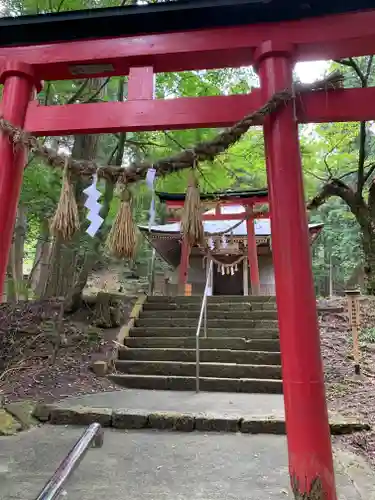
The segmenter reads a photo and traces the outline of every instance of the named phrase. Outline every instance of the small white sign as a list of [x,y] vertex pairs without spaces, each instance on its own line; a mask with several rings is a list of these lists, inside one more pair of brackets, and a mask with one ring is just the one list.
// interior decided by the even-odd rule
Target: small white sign
[[146,183],[148,187],[150,190],[154,188],[153,187],[155,181],[156,173],[156,169],[154,168],[149,168],[146,175]]
[[101,226],[104,220],[100,215],[101,205],[98,201],[102,193],[96,188],[98,179],[96,173],[93,177],[93,183],[83,191],[87,196],[84,206],[88,209],[87,218],[91,223],[85,232],[93,238]]

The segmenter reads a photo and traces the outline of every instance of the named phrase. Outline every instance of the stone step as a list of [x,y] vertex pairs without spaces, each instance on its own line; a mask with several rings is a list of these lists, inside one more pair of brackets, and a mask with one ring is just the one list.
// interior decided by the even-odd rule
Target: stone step
[[[281,365],[255,365],[228,363],[204,363],[203,361],[200,365],[200,375],[203,377],[226,378],[275,379],[281,379]],[[117,371],[128,374],[139,375],[174,376],[191,377],[195,376],[196,370],[196,362],[150,361],[118,360],[115,365]]]
[[[278,328],[278,324],[277,320],[259,320],[237,319],[216,319],[208,318],[207,323],[207,328],[224,328],[228,330],[241,328],[242,329],[266,328],[276,329]],[[195,326],[199,321],[191,318],[162,318],[148,317],[146,318],[140,318],[135,321],[135,326],[140,327],[151,328],[155,327],[162,328],[173,328],[177,327],[181,328]]]
[[[208,319],[213,319],[243,320],[277,320],[277,311],[254,311],[250,310],[236,311],[224,311],[219,309],[213,312],[209,310],[207,314]],[[175,320],[180,319],[193,319],[198,322],[200,310],[161,310],[157,311],[151,310],[143,310],[140,316],[141,320],[150,318],[151,319],[171,319]]]
[[[200,358],[201,362],[214,362],[233,363],[259,365],[280,365],[280,352],[255,351],[221,349],[200,349]],[[119,360],[163,361],[194,362],[196,358],[196,350],[179,348],[175,349],[171,348],[121,348],[119,351]]]
[[[200,349],[236,350],[253,351],[266,351],[276,353],[280,353],[280,345],[278,339],[254,339],[248,340],[244,338],[224,337],[219,337],[215,338],[200,338]],[[194,349],[196,340],[194,337],[152,337],[126,337],[124,341],[125,348],[154,348],[189,349]]]
[[[203,377],[200,380],[200,390],[210,392],[232,392],[255,393],[267,393],[282,394],[282,381],[269,379],[232,379]],[[110,375],[109,379],[113,382],[123,387],[130,388],[157,390],[168,390],[195,391],[196,377],[170,377],[150,375],[151,376],[141,375],[124,375],[117,374],[115,375]]]
[[[252,303],[248,302],[244,303],[240,302],[225,303],[225,302],[212,303],[208,302],[207,307],[208,311],[213,312],[220,310],[223,311],[239,311],[237,312],[246,311],[276,311],[276,302],[254,302]],[[201,311],[201,302],[193,301],[195,302],[186,302],[182,303],[172,302],[146,302],[143,307],[143,311],[173,311],[184,310]]]
[[[272,303],[276,302],[276,296],[242,296],[238,295],[234,296],[217,295],[208,297],[208,303],[223,303],[247,302],[254,303],[252,302]],[[202,299],[202,295],[198,295],[194,296],[149,296],[147,299],[147,303],[165,303],[169,302],[176,303],[194,303],[198,302],[201,303]]]
[[[208,320],[207,337],[211,338],[220,337],[230,337],[258,339],[277,339],[279,335],[277,328],[253,328],[249,327],[240,328],[246,321],[240,322],[236,324],[237,328],[210,328],[210,323]],[[188,337],[190,336],[195,338],[196,334],[197,326],[175,326],[171,325],[165,326],[158,326],[158,324],[155,320],[156,326],[149,324],[145,327],[139,326],[130,330],[130,337]],[[202,340],[204,337],[203,326],[202,326],[201,335],[200,336]]]

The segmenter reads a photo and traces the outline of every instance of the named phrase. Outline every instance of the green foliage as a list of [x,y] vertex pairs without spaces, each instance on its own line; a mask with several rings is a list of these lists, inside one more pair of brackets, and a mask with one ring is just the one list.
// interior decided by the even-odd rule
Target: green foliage
[[[358,123],[337,123],[333,124],[306,125],[300,127],[300,140],[305,182],[306,198],[311,199],[331,177],[339,177],[352,184],[356,182],[358,164],[359,128]],[[325,228],[314,246],[313,259],[314,272],[319,282],[328,276],[330,262],[333,262],[335,278],[339,284],[347,280],[362,258],[361,239],[358,224],[347,206],[341,200],[332,198],[310,217],[310,222],[324,222]],[[199,164],[200,189],[205,192],[222,190],[260,188],[266,185],[265,153],[262,129],[255,126],[238,143],[213,161]],[[260,86],[252,67],[232,69],[206,70],[156,74],[155,94],[158,99],[225,95],[250,92],[253,87]],[[133,161],[147,159],[153,161],[176,153],[182,149],[214,137],[218,130],[211,129],[127,133],[124,137],[118,134],[111,134],[100,137],[97,158],[101,163],[114,163],[119,145],[119,138],[124,138],[123,166],[127,165]],[[53,215],[59,196],[61,184],[61,175],[30,157],[28,166],[25,171],[21,200],[28,208],[27,221],[26,261],[32,262],[40,231],[41,223]],[[78,80],[47,82],[38,98],[41,105],[59,105],[69,103],[101,101],[116,101],[123,97],[118,93],[123,80],[126,94],[127,78],[115,77],[108,80],[101,80],[100,92],[93,93],[88,81]],[[5,0],[1,3],[4,15],[22,15],[136,4],[135,0]],[[134,216],[138,224],[148,224],[151,195],[143,182],[132,187],[134,198]],[[157,180],[157,190],[170,192],[185,192],[187,184],[187,171]],[[83,234],[77,241],[80,255],[93,251],[94,246],[102,255],[103,244],[98,245]],[[103,240],[118,210],[119,200],[116,193],[111,205],[102,230]],[[367,163],[375,162],[374,151],[375,140],[373,130],[369,126],[366,143]],[[345,72],[347,86],[357,86],[362,83],[351,67],[339,65],[340,70]],[[150,255],[149,245],[143,239],[139,247],[138,262],[143,264],[148,262]],[[74,137],[54,139],[52,146],[61,146],[68,153],[72,148]],[[370,58],[357,58],[356,62],[361,71],[366,72]],[[163,221],[163,207],[157,206],[157,222]],[[369,84],[375,84],[375,71],[371,71]],[[362,194],[367,197],[368,184]],[[149,4],[164,0],[149,0]],[[338,67],[337,63],[332,63],[332,69]]]
[[375,327],[367,327],[363,329],[362,329],[360,333],[360,340],[366,343],[375,343]]
[[333,269],[333,276],[334,284],[336,289],[345,288],[345,283],[351,276],[363,257],[362,253],[359,227],[353,215],[348,208],[340,199],[332,198],[315,213],[310,216],[310,223],[324,223],[324,228],[314,245],[313,250],[313,267],[314,273],[317,283],[322,283],[329,274],[329,268],[332,263]]

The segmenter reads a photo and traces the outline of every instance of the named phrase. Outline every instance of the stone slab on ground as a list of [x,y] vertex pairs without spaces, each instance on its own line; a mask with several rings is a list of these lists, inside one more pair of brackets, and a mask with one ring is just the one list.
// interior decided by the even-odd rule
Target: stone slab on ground
[[[110,426],[120,429],[152,429],[173,430],[189,432],[196,430],[204,432],[210,431],[275,434],[285,434],[285,423],[282,397],[276,395],[246,394],[231,394],[221,393],[219,397],[211,393],[196,393],[186,392],[125,390],[66,399],[54,405],[39,405],[35,414],[40,420],[61,425],[86,425],[96,421],[105,426]],[[364,422],[333,415],[330,420],[332,434],[345,434],[370,428]]]
[[[102,500],[107,497],[113,500],[267,500],[293,499],[289,486],[285,437],[278,436],[255,436],[234,434],[166,433],[155,431],[114,431],[109,429],[105,431],[103,448],[89,450],[67,486],[68,500]],[[33,500],[62,460],[82,433],[82,428],[56,427],[47,425],[15,436],[0,438],[0,482],[1,498],[5,500]],[[344,465],[340,461],[336,477],[340,500],[371,500],[371,489],[360,492],[355,486]],[[374,475],[371,471],[371,485],[375,486]],[[352,455],[353,463],[358,459]]]
[[215,393],[203,392],[198,393],[183,391],[161,391],[129,389],[86,395],[62,400],[61,404],[75,404],[84,406],[99,407],[118,409],[122,408],[164,412],[169,411],[183,413],[224,413],[228,415],[273,415],[277,416],[284,415],[283,395],[273,394]]

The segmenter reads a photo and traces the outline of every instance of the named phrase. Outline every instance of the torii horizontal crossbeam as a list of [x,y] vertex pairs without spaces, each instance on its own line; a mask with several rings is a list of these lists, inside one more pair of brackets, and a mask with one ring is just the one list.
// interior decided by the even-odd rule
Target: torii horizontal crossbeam
[[0,19],[0,44],[11,46],[25,44],[29,45],[46,42],[56,42],[143,34],[164,33],[175,31],[189,31],[204,28],[213,28],[270,22],[278,23],[285,21],[366,10],[374,7],[373,0],[348,0],[344,2],[317,0],[308,3],[297,0],[288,0],[281,3],[260,0],[180,0],[153,4],[128,5],[119,7],[96,8],[54,13],[11,17]]
[[[129,101],[121,103],[115,102],[65,105],[61,106],[39,106],[35,104],[29,106],[25,127],[31,133],[42,136],[74,135],[80,133],[113,133],[123,131],[147,131],[231,126],[245,116],[260,108],[264,103],[258,90],[254,90],[251,94],[245,95],[221,96],[159,100],[146,99]],[[324,92],[315,92],[304,94],[296,99],[297,118],[300,123],[316,123],[375,120],[375,87],[366,89],[349,89]]]
[[[185,32],[130,36],[24,46],[8,47],[0,47],[0,57],[21,61],[31,64],[41,80],[58,80],[92,76],[111,76],[127,74],[130,67],[143,66],[152,66],[155,73],[244,66],[252,65],[254,51],[265,40],[272,39],[275,43],[293,45],[297,60],[335,59],[366,54],[372,54],[375,46],[375,10],[366,11],[274,23],[248,24],[227,28],[203,29]],[[86,69],[78,65],[89,65]]]

